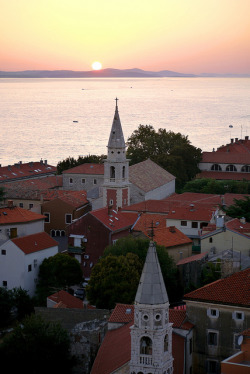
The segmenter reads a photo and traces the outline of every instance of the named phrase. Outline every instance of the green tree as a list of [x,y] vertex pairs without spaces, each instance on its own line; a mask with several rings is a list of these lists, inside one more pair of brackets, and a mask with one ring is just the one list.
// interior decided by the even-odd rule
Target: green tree
[[32,316],[26,317],[22,324],[18,324],[14,329],[12,333],[6,336],[0,346],[0,359],[2,367],[6,367],[8,371],[12,373],[17,372],[27,372],[31,374],[43,374],[49,371],[52,372],[58,372],[66,374],[70,373],[72,368],[75,363],[75,359],[70,355],[70,339],[68,333],[58,324],[47,323],[42,320],[42,318],[33,314]]
[[13,305],[16,309],[17,313],[17,317],[20,321],[21,320],[28,315],[32,314],[34,311],[34,300],[29,296],[28,292],[20,287],[18,288],[14,288],[12,291],[11,289],[13,301]]
[[11,311],[13,304],[13,300],[12,293],[8,290],[2,287],[0,287],[0,327],[8,325],[8,324],[11,320]]
[[126,255],[117,256],[109,255],[103,258],[93,267],[88,285],[86,289],[87,297],[89,302],[99,308],[113,309],[117,302],[124,303],[133,303],[141,274],[141,263],[137,255],[128,252]]
[[199,179],[195,179],[187,182],[183,188],[181,192],[191,192],[221,194],[229,193],[248,194],[250,193],[250,182],[245,180],[241,181],[221,180],[216,180],[209,178],[203,178]]
[[239,219],[243,217],[247,220],[246,221],[250,222],[250,198],[249,196],[245,196],[244,199],[234,199],[234,205],[229,206],[228,208],[224,208],[225,211],[228,216],[235,218],[239,218]]
[[[156,244],[156,248],[158,257],[167,291],[170,301],[177,301],[181,298],[182,294],[182,290],[180,286],[178,281],[178,277],[177,268],[174,261],[172,257],[169,256],[167,251],[165,247]],[[141,272],[143,267],[149,246],[149,239],[139,238],[135,238],[131,235],[120,239],[113,245],[107,247],[104,252],[104,257],[111,254],[117,256],[125,255],[128,253],[132,253],[136,254],[139,258],[141,265]],[[138,284],[134,286],[137,288]]]
[[74,157],[69,157],[62,161],[59,161],[57,165],[57,172],[58,174],[62,174],[63,171],[74,167],[85,163],[102,163],[103,161],[106,157],[105,155],[97,156],[99,155],[90,155],[90,154],[87,156],[79,156],[78,159],[72,158]]
[[73,285],[78,284],[83,280],[83,275],[81,267],[79,262],[74,258],[66,254],[60,253],[55,254],[57,255],[44,259],[39,269],[38,283],[37,285],[36,292],[39,305],[40,303],[45,304],[46,302],[46,297],[60,289],[67,289]]
[[187,136],[169,131],[168,132],[164,129],[159,129],[157,133],[151,125],[139,125],[138,129],[134,131],[127,141],[127,156],[131,161],[131,165],[145,160],[148,158],[155,162],[168,171],[176,177],[176,184],[177,188],[182,187],[187,181],[192,179],[199,171],[198,164],[201,159],[201,149],[192,146]]

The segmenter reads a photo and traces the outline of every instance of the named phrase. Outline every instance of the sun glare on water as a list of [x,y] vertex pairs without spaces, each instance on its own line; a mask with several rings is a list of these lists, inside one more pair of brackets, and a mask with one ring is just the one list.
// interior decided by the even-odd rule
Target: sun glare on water
[[100,70],[102,68],[102,64],[100,62],[96,61],[97,62],[93,62],[92,65],[92,69],[95,70]]

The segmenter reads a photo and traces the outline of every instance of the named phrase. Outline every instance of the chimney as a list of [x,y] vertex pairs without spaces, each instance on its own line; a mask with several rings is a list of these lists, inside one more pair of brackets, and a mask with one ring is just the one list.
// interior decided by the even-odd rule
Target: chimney
[[235,138],[235,142],[238,142],[238,138]]
[[8,200],[8,208],[13,208],[13,200]]
[[247,136],[245,136],[245,140],[249,140],[249,137]]
[[175,230],[175,226],[169,226],[169,230],[171,233],[175,233],[176,231]]
[[246,223],[246,221],[245,217],[242,217],[240,220],[241,223],[244,224]]
[[44,160],[44,164],[47,165],[47,160]]
[[235,143],[234,142],[234,139],[232,137],[231,139],[231,144]]
[[190,211],[194,211],[194,204],[190,204]]

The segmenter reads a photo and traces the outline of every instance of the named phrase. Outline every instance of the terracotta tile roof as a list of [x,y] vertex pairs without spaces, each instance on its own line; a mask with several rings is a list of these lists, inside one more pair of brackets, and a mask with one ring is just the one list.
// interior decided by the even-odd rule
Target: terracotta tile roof
[[243,223],[238,219],[236,218],[229,221],[225,224],[227,228],[241,233],[244,234],[249,234],[250,236],[250,222],[247,222]]
[[63,174],[83,174],[100,175],[104,175],[104,164],[90,163],[84,163],[73,168],[63,171]]
[[207,254],[207,252],[203,252],[205,253],[196,254],[198,255],[193,255],[189,257],[182,259],[178,261],[177,266],[180,265],[181,265],[195,261],[198,261],[204,258]]
[[216,210],[216,207],[204,206],[204,204],[194,203],[196,204],[192,207],[188,206],[184,206],[180,207],[176,206],[173,210],[170,211],[167,217],[167,219],[185,220],[196,221],[204,221],[209,222],[211,219],[213,215]]
[[40,220],[45,219],[45,216],[42,215],[22,208],[16,207],[14,207],[10,208],[6,207],[4,208],[0,208],[0,225],[3,225],[17,223],[25,223]]
[[22,178],[22,179],[27,178],[32,178],[50,174],[55,174],[57,170],[56,166],[52,166],[47,164],[41,160],[40,162],[19,163],[12,165],[1,167],[0,168],[0,183],[5,182],[13,181]]
[[249,137],[245,137],[245,139],[241,139],[235,138],[235,140],[233,139],[231,139],[231,143],[222,146],[217,149],[217,152],[225,152],[242,153],[250,153],[250,142]]
[[83,302],[79,299],[71,295],[67,292],[63,290],[60,290],[60,291],[53,294],[47,298],[56,303],[55,306],[61,308],[61,307],[68,308],[74,308],[83,309]]
[[234,273],[234,274],[223,279],[218,280],[196,290],[184,295],[184,300],[192,300],[202,302],[210,302],[223,304],[234,305],[238,305],[250,307],[250,267],[248,269]]
[[132,230],[138,231],[142,231],[146,236],[150,237],[150,233],[152,224],[153,222],[154,232],[154,240],[157,244],[162,245],[166,247],[171,247],[186,244],[192,243],[192,240],[190,239],[184,234],[179,230],[173,226],[169,227],[166,227],[166,220],[167,216],[162,215],[158,214],[150,214],[144,213],[140,215],[140,216]]
[[91,370],[91,374],[109,374],[124,365],[130,360],[131,356],[131,343],[130,328],[134,322],[131,322],[117,329],[113,330],[107,332],[99,350]]
[[250,160],[250,156],[249,152],[244,153],[234,152],[224,152],[220,151],[222,152],[203,152],[202,156],[202,160],[201,163],[206,163],[235,164],[249,164]]
[[245,179],[246,180],[250,180],[250,173],[227,172],[213,171],[201,171],[200,173],[196,175],[196,178],[200,179],[205,178],[209,178],[219,180],[236,180],[240,181]]
[[39,233],[16,238],[10,240],[20,249],[26,254],[28,254],[36,252],[53,247],[58,246],[58,242],[51,238],[48,234],[44,232]]
[[112,231],[115,231],[123,229],[127,227],[131,227],[135,222],[139,216],[135,213],[124,213],[120,211],[116,211],[107,207],[106,207],[92,211],[89,213],[101,222]]
[[68,204],[77,208],[88,203],[86,191],[82,190],[80,191],[67,191],[67,193],[61,194],[62,195],[57,198],[64,202]]
[[109,319],[109,322],[122,323],[127,323],[133,321],[134,321],[134,305],[128,304],[121,304],[117,303]]
[[149,159],[147,160],[136,164],[129,167],[129,181],[138,187],[145,192],[153,190],[165,184],[175,180],[175,177],[164,169]]
[[55,193],[64,192],[57,189],[62,187],[62,175],[57,175],[55,176],[49,176],[41,178],[27,179],[4,184],[5,189],[7,198],[20,199],[27,199],[40,200],[42,196],[46,201],[47,195]]

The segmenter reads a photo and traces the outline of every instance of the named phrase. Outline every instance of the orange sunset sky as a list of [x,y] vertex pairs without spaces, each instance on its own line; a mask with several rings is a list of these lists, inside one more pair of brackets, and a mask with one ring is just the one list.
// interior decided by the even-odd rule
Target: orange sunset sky
[[93,61],[100,61],[103,68],[115,68],[119,69],[138,68],[157,71],[166,69],[186,73],[227,73],[250,74],[250,0],[82,0],[0,0],[0,70],[7,71],[30,70],[55,70],[59,69],[72,70],[91,70]]

